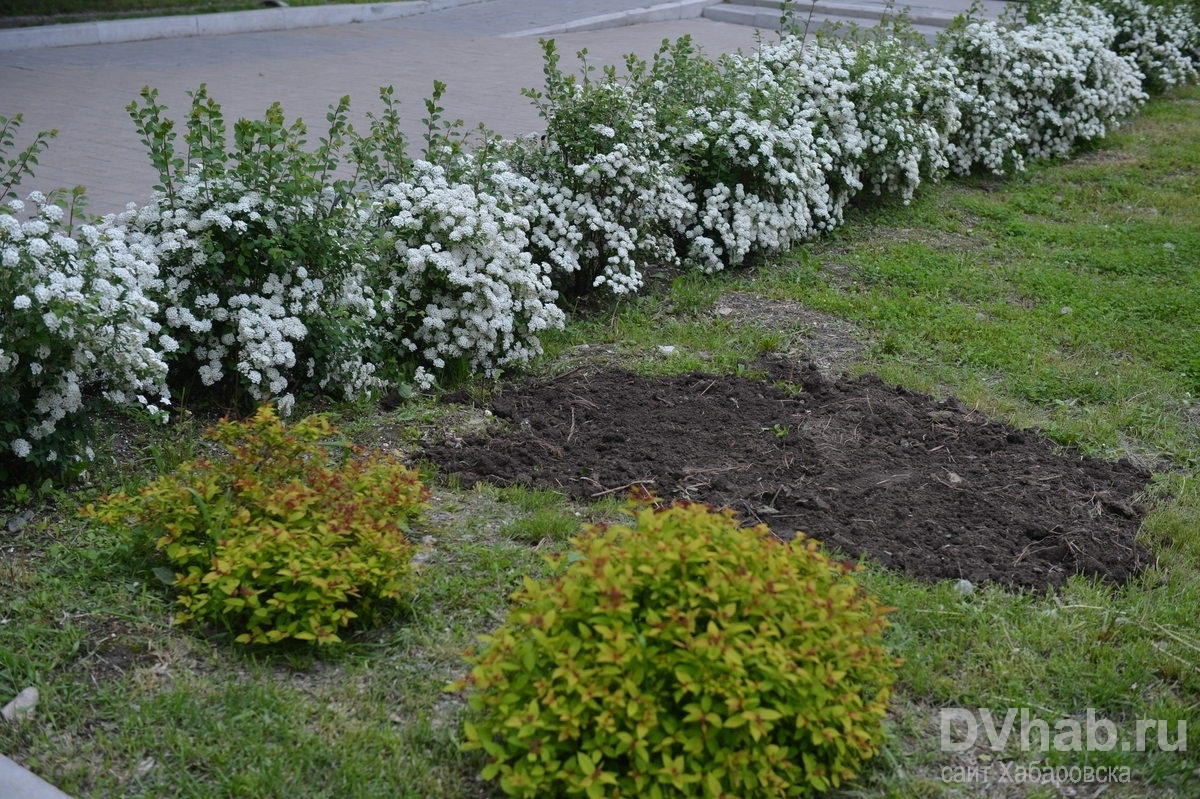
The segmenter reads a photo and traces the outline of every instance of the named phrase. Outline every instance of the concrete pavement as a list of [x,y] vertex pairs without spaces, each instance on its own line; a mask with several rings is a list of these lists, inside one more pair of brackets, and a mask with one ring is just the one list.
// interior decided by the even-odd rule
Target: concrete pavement
[[68,795],[31,773],[27,771],[8,758],[0,754],[0,799],[72,799]]
[[[25,115],[18,147],[39,130],[58,129],[58,136],[40,160],[35,178],[21,185],[20,192],[86,185],[92,213],[119,211],[129,202],[145,203],[157,178],[125,108],[147,84],[160,90],[159,99],[181,126],[190,104],[186,93],[205,83],[230,124],[238,118],[259,118],[274,101],[280,101],[288,119],[303,118],[315,141],[329,105],[350,94],[352,122],[364,125],[366,111],[378,111],[378,88],[393,85],[410,140],[419,144],[425,104],[436,78],[449,86],[442,102],[446,119],[463,119],[469,129],[481,122],[505,137],[518,136],[541,129],[536,110],[520,93],[522,87],[542,87],[542,53],[537,36],[512,36],[534,28],[570,28],[572,23],[645,9],[645,0],[483,0],[407,16],[362,23],[100,44],[0,51],[0,115]],[[627,51],[650,57],[664,39],[689,34],[710,54],[754,48],[754,29],[699,19],[701,4],[677,1],[658,10],[693,14],[692,18],[606,28],[598,31],[556,34],[564,70],[576,71],[575,53],[586,46],[591,64],[619,63]]]
[[[378,88],[393,85],[410,141],[420,145],[424,104],[436,79],[447,84],[445,119],[463,119],[469,129],[481,123],[507,138],[540,130],[540,119],[520,88],[543,86],[542,53],[538,36],[555,37],[565,71],[577,71],[576,51],[587,47],[591,65],[620,64],[626,52],[650,57],[664,40],[689,35],[710,55],[755,48],[755,28],[703,19],[699,14],[716,0],[518,0],[425,0],[388,4],[275,9],[204,16],[94,23],[0,32],[0,115],[25,115],[18,149],[37,131],[55,129],[59,132],[39,161],[35,178],[24,182],[17,192],[86,186],[92,213],[111,213],[147,200],[158,177],[125,109],[144,85],[158,89],[171,117],[182,123],[191,104],[186,93],[205,83],[230,124],[240,118],[258,119],[274,101],[280,101],[288,120],[304,119],[315,141],[329,106],[345,95],[352,97],[351,121],[364,126],[366,111],[378,111]],[[920,0],[966,11],[970,0]],[[106,43],[51,46],[56,42],[73,43],[85,35]],[[88,29],[62,33],[60,27]]]

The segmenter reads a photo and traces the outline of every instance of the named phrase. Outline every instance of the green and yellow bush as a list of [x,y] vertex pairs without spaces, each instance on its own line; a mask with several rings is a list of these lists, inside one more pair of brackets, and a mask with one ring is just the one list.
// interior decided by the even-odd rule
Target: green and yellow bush
[[321,643],[339,642],[338,631],[355,621],[373,619],[384,602],[402,600],[411,587],[413,546],[407,536],[409,524],[429,497],[416,472],[388,456],[367,456],[347,442],[332,440],[335,430],[324,418],[313,416],[286,427],[269,404],[245,422],[222,421],[207,436],[227,450],[228,458],[190,460],[131,495],[121,491],[85,508],[83,513],[136,542],[152,540],[172,567],[180,607],[176,621],[225,625],[241,643],[274,643],[288,638]]
[[798,797],[847,783],[881,746],[884,716],[896,665],[881,641],[887,611],[857,585],[850,566],[826,557],[803,535],[784,543],[762,527],[742,528],[733,514],[686,502],[666,508],[639,507],[632,526],[587,527],[569,554],[552,559],[558,574],[547,583],[527,579],[505,624],[485,639],[486,649],[471,657],[471,674],[452,688],[468,689],[475,720],[465,726],[465,747],[491,756],[483,774],[512,796],[665,797]]

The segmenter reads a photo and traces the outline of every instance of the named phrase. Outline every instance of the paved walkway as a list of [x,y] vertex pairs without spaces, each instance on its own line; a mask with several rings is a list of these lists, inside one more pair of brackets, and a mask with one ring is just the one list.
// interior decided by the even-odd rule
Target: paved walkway
[[[448,85],[443,101],[446,119],[463,119],[469,129],[481,122],[507,138],[540,130],[538,114],[519,89],[543,85],[540,31],[557,39],[564,71],[577,71],[576,51],[587,47],[591,65],[619,64],[626,52],[651,57],[663,40],[689,35],[709,54],[754,50],[757,34],[753,28],[700,19],[701,10],[717,0],[673,0],[652,6],[654,0],[426,0],[373,6],[329,6],[72,26],[79,38],[108,44],[28,47],[63,35],[54,30],[0,31],[0,115],[24,114],[20,147],[39,130],[57,129],[58,135],[40,161],[34,178],[23,183],[18,192],[85,185],[93,213],[108,213],[148,199],[157,176],[124,108],[148,85],[158,89],[171,117],[182,123],[190,104],[186,93],[205,83],[231,125],[238,118],[259,118],[272,103],[280,100],[288,119],[303,118],[316,140],[329,105],[350,94],[352,121],[361,127],[367,111],[378,110],[378,88],[393,85],[410,140],[419,145],[424,105],[435,79]],[[153,34],[159,30],[169,36],[192,30],[251,30],[247,32],[132,41],[112,40]],[[920,0],[965,11],[970,0]],[[345,24],[349,14],[368,21]]]
[[[378,110],[379,87],[394,85],[410,140],[420,145],[421,121],[435,78],[448,86],[443,102],[446,119],[463,119],[470,128],[481,122],[507,138],[540,129],[538,114],[519,89],[542,86],[542,53],[537,36],[511,36],[519,32],[645,7],[645,0],[485,0],[439,11],[361,24],[0,52],[0,115],[24,114],[19,147],[38,130],[57,129],[59,133],[37,167],[36,179],[24,182],[19,191],[86,185],[93,213],[107,213],[147,199],[157,178],[125,108],[145,85],[153,86],[180,126],[190,105],[186,92],[206,82],[210,95],[222,105],[228,124],[241,117],[258,119],[275,100],[281,102],[288,119],[304,119],[315,141],[329,105],[349,94],[353,121],[361,126],[367,111]],[[664,39],[689,34],[710,54],[754,48],[755,32],[749,27],[712,22],[694,18],[556,35],[564,70],[576,71],[575,53],[586,46],[591,64],[619,63],[627,51],[650,57]]]

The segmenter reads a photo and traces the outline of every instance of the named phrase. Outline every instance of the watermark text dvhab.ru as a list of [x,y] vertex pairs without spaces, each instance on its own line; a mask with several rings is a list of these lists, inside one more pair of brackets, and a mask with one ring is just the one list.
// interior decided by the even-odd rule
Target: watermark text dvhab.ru
[[989,708],[942,708],[939,713],[941,751],[961,754],[984,742],[994,751],[1008,750],[1010,742],[1023,752],[1104,752],[1108,751],[1141,752],[1156,750],[1167,752],[1187,752],[1187,723],[1184,719],[1173,722],[1161,719],[1137,719],[1133,721],[1132,735],[1126,735],[1114,721],[1097,716],[1095,709],[1087,708],[1084,719],[1065,717],[1051,722],[1036,716],[1030,708],[1007,708],[1002,715]]

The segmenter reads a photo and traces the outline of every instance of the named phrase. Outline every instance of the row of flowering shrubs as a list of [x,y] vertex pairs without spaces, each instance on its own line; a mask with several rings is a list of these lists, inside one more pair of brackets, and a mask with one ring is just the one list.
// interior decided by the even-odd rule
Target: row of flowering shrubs
[[[953,174],[1020,171],[1029,159],[1064,156],[1082,142],[1097,139],[1153,93],[1195,78],[1200,56],[1200,24],[1188,9],[1129,0],[1032,2],[998,22],[965,15],[931,47],[902,21],[847,38],[782,37],[752,53],[706,58],[687,39],[665,44],[653,59],[565,76],[552,41],[544,43],[546,86],[526,92],[546,120],[543,136],[504,142],[482,130],[470,149],[460,124],[442,120],[439,82],[427,102],[422,158],[410,157],[390,87],[363,132],[348,123],[349,97],[330,108],[325,134],[310,148],[305,125],[286,122],[279,105],[228,130],[219,105],[200,87],[181,131],[149,88],[128,109],[161,179],[149,204],[90,221],[35,192],[23,204],[13,190],[47,143],[46,133],[1,166],[0,253],[0,484],[87,459],[87,403],[107,400],[165,417],[172,396],[243,408],[270,399],[286,415],[297,391],[326,391],[351,399],[406,385],[431,386],[440,374],[493,373],[536,356],[541,332],[563,326],[565,302],[593,290],[625,295],[642,287],[648,269],[689,265],[712,273],[836,228],[856,194],[908,201],[921,183]],[[11,151],[19,118],[0,118],[0,153]]]

